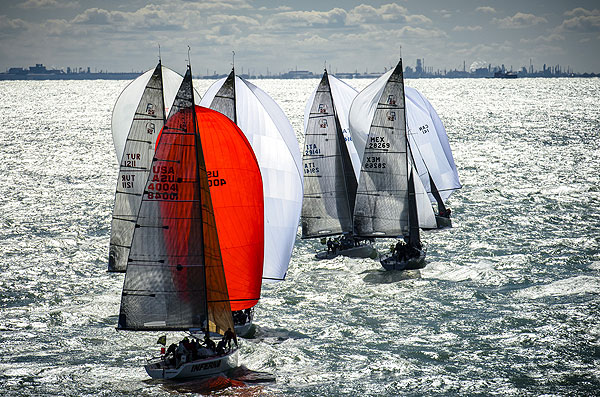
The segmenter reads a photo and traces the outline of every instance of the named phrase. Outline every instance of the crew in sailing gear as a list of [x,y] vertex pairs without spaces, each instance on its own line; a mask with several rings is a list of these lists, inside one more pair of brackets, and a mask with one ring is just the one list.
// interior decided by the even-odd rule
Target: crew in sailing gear
[[229,349],[231,349],[231,343],[233,340],[237,348],[238,345],[237,338],[235,334],[231,329],[232,328],[228,328],[224,335],[223,339],[227,344]]

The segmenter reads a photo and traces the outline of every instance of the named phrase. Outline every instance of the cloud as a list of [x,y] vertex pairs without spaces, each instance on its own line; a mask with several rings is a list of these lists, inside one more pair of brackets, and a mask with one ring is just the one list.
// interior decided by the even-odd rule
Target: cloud
[[20,8],[28,9],[45,8],[65,8],[76,7],[80,4],[76,1],[68,1],[46,0],[28,0],[23,3],[16,5]]
[[480,26],[456,26],[451,30],[456,31],[478,31],[482,30],[482,27]]
[[593,10],[589,10],[581,8],[576,8],[572,10],[565,12],[565,15],[571,16],[571,18],[564,20],[561,25],[557,29],[557,31],[562,32],[568,31],[577,32],[596,32],[600,31],[600,10],[595,9]]
[[492,14],[496,13],[496,11],[493,7],[485,6],[479,6],[481,7],[477,7],[476,10],[477,11],[484,13]]
[[553,33],[553,34],[537,36],[539,37],[532,39],[521,39],[520,42],[524,44],[537,44],[548,43],[556,41],[564,41],[565,37],[564,36],[559,34]]
[[500,28],[509,29],[517,29],[530,27],[542,23],[546,23],[548,22],[545,18],[536,16],[532,14],[527,14],[518,12],[513,16],[500,19],[495,18],[491,21],[498,24]]
[[0,37],[11,36],[19,33],[28,29],[28,25],[24,20],[20,19],[10,19],[5,15],[0,15]]
[[345,10],[339,8],[335,8],[329,11],[292,11],[279,13],[272,16],[270,20],[270,23],[279,27],[301,27],[305,26],[314,27],[336,27],[345,26],[347,14]]
[[569,11],[565,11],[564,15],[569,16],[574,16],[572,17],[581,16],[600,15],[600,10],[596,9],[592,10],[589,10],[579,7]]

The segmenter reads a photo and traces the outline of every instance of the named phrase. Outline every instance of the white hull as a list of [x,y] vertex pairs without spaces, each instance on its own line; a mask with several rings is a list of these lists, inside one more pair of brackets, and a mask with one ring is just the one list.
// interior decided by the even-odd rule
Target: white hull
[[316,259],[331,259],[339,255],[341,255],[356,258],[376,258],[377,254],[377,250],[373,246],[369,244],[362,244],[358,246],[345,249],[339,249],[334,253],[330,251],[323,251],[319,252],[315,255]]
[[173,368],[166,365],[162,360],[145,365],[145,369],[149,376],[155,379],[175,379],[173,380],[200,378],[210,377],[219,374],[224,374],[237,366],[238,360],[238,351],[236,349],[226,354],[197,360],[182,364],[179,368]]
[[391,254],[381,257],[380,261],[385,270],[411,270],[420,269],[425,267],[425,256],[426,254],[424,250],[420,250],[419,256],[405,260],[399,260],[397,256]]
[[249,332],[253,324],[253,320],[250,320],[244,324],[240,325],[235,325],[234,328],[236,335],[240,337],[245,337]]

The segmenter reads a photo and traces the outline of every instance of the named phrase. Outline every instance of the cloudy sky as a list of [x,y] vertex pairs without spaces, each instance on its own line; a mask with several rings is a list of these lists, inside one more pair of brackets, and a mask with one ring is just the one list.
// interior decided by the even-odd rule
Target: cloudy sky
[[86,66],[99,70],[125,71],[150,69],[157,61],[157,43],[161,45],[164,64],[180,71],[184,69],[188,43],[192,49],[192,62],[195,74],[226,73],[230,67],[232,50],[236,51],[236,69],[258,73],[277,73],[296,68],[319,72],[326,60],[334,71],[381,71],[397,61],[400,44],[405,64],[414,65],[416,58],[424,58],[427,67],[452,69],[482,63],[503,64],[516,68],[533,62],[536,69],[544,64],[570,66],[576,71],[600,72],[600,0],[504,0],[454,0],[443,1],[421,0],[305,0],[301,1],[233,0],[169,0],[0,0],[0,72],[12,66],[26,66],[39,63],[60,68]]

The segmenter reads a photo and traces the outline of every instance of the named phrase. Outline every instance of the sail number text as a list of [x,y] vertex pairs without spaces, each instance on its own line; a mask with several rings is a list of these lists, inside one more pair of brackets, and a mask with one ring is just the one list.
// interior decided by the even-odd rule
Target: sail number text
[[366,157],[366,160],[364,166],[365,169],[382,169],[386,168],[386,164],[385,162],[381,162],[381,157],[371,156],[373,157]]
[[385,141],[385,137],[371,137],[369,143],[368,148],[371,149],[389,149],[391,145],[390,144],[390,143]]

